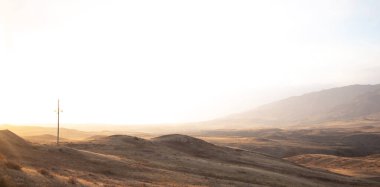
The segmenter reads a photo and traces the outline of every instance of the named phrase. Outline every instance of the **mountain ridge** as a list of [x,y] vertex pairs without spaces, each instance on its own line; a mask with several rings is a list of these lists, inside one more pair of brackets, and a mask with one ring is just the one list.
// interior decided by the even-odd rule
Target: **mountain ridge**
[[277,101],[240,113],[231,115],[217,121],[229,120],[237,122],[242,121],[246,123],[273,125],[286,125],[309,124],[321,123],[323,122],[330,121],[349,120],[368,117],[380,119],[380,84],[374,85],[352,85],[333,88],[291,97]]

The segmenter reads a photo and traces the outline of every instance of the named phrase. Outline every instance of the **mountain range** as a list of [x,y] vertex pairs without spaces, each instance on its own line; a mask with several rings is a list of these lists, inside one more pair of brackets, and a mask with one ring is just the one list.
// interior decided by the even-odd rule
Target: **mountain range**
[[353,85],[342,87],[334,88],[292,97],[264,105],[245,112],[235,114],[219,119],[213,121],[213,123],[228,123],[260,125],[275,125],[276,127],[305,124],[316,124],[334,121],[344,121],[358,119],[369,119],[376,120],[380,119],[380,84],[375,85]]

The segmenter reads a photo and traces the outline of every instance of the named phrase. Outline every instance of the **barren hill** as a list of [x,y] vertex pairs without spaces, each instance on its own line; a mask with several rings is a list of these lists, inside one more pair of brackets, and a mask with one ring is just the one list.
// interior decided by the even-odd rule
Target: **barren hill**
[[[342,176],[326,172],[304,168],[283,160],[248,151],[217,146],[195,138],[183,135],[171,135],[155,138],[150,140],[124,135],[117,135],[106,137],[100,137],[96,139],[63,144],[60,146],[31,144],[9,131],[0,131],[0,139],[2,155],[0,161],[0,185],[7,186],[100,186],[108,185],[119,186],[242,186],[376,186],[380,185],[375,182]],[[3,153],[10,149],[19,157],[15,157]]]
[[[7,145],[19,147],[26,147],[30,145],[23,139],[12,132],[8,130],[0,130],[0,144],[2,145]],[[3,147],[5,146],[1,146]]]
[[[122,135],[118,135],[107,137],[103,137],[85,142],[78,142],[67,144],[66,145],[75,149],[99,154],[132,163],[146,167],[150,167],[164,171],[168,171],[187,176],[187,181],[182,178],[171,178],[171,181],[177,185],[181,184],[207,186],[253,186],[258,185],[281,186],[352,186],[360,185],[361,182],[357,183],[348,178],[329,173],[311,170],[297,166],[289,162],[257,153],[243,150],[217,146],[202,140],[189,136],[177,134],[166,135],[149,140]],[[110,168],[109,172],[117,176],[118,171]],[[376,185],[370,182],[365,185]]]
[[363,118],[369,118],[380,119],[380,85],[354,85],[350,86],[335,88],[293,97],[265,105],[249,111],[233,115],[224,119],[220,119],[220,121],[229,121],[236,124],[243,123],[283,125],[289,125],[311,123],[317,123],[340,120],[349,120]]
[[188,136],[184,135],[177,134],[174,134],[170,135],[166,135],[158,137],[152,139],[153,141],[161,144],[181,152],[187,153],[191,155],[207,157],[214,156],[219,152],[218,147],[214,145],[203,140]]
[[0,154],[1,154],[8,157],[19,157],[21,153],[24,153],[30,151],[32,147],[29,143],[12,132],[8,130],[0,130]]

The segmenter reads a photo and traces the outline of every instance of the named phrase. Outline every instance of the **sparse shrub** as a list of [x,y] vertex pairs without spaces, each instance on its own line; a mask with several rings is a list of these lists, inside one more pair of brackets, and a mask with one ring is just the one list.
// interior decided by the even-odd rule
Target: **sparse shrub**
[[53,177],[51,173],[48,171],[44,169],[40,169],[38,172],[43,175],[49,177]]
[[69,184],[76,185],[78,182],[76,177],[69,177],[68,182]]
[[21,170],[21,166],[20,165],[16,163],[11,161],[7,161],[5,164],[7,168],[17,170]]

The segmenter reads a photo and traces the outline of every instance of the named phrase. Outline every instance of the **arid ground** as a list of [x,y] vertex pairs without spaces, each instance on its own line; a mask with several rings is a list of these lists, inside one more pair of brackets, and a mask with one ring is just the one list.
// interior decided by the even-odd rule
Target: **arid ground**
[[378,182],[340,175],[320,170],[306,168],[282,159],[262,154],[257,152],[219,146],[188,136],[176,134],[162,136],[150,139],[145,139],[124,135],[117,135],[98,137],[89,140],[63,143],[58,146],[51,144],[37,144],[26,141],[10,131],[3,129],[0,133],[0,148],[1,160],[0,169],[2,186],[130,186],[379,186]]

